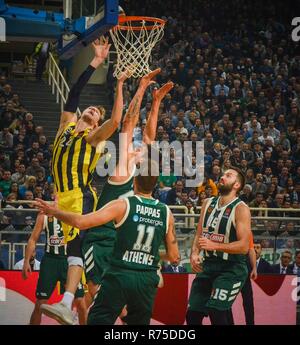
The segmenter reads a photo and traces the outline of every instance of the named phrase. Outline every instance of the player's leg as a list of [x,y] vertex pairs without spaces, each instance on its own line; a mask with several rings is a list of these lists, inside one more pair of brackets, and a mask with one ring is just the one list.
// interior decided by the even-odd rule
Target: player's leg
[[88,310],[84,296],[80,297],[75,297],[74,304],[77,310],[79,322],[80,325],[86,325],[87,321]]
[[250,275],[248,275],[248,276],[243,287],[241,291],[243,300],[243,306],[245,314],[246,324],[247,325],[254,325],[254,308],[253,293]]
[[[79,235],[79,229],[74,228],[64,223],[62,223],[65,239],[67,243],[68,270],[64,296],[63,297],[62,302],[71,312],[72,305],[74,298],[75,293],[82,276],[83,270],[83,260],[81,252],[81,239]],[[58,204],[60,209],[77,213],[82,214],[84,203],[84,193],[80,190],[74,190],[69,192],[65,192],[58,195]]]
[[38,281],[36,291],[36,298],[37,298],[33,312],[30,320],[30,324],[35,325],[39,325],[41,321],[41,315],[43,311],[42,306],[47,306],[47,303],[52,294],[59,279],[59,275],[58,270],[60,266],[61,260],[46,254],[45,254],[41,262]]
[[241,263],[227,262],[215,264],[215,272],[217,275],[213,283],[211,296],[207,302],[207,306],[209,309],[209,316],[212,324],[219,325],[227,325],[231,324],[228,316],[228,312],[231,308],[237,296],[241,290],[248,274],[248,270],[245,264]]
[[91,307],[88,316],[88,325],[113,325],[120,314],[126,303],[126,297],[123,284],[126,277],[122,276],[117,272],[111,270],[106,272],[103,278],[102,282],[101,287],[95,296],[94,302]]
[[[61,302],[54,304],[48,308],[48,315],[56,319],[63,324],[73,324],[72,303],[73,303],[76,291],[80,283],[83,273],[83,260],[81,246],[82,239],[79,234],[79,229],[71,228],[62,222],[64,233],[64,235],[67,242],[67,257],[68,265],[67,276],[63,298]],[[93,211],[96,198],[90,190],[82,192],[81,190],[75,190],[69,193],[63,193],[63,195],[58,198],[59,205],[61,209],[67,210],[82,214]]]
[[128,273],[124,274],[124,278],[126,278],[125,286],[127,298],[127,314],[122,320],[128,325],[149,325],[150,323],[153,310],[154,302],[158,287],[160,278],[155,271],[142,272],[134,271],[128,275]]
[[71,310],[75,294],[82,277],[83,271],[83,261],[81,251],[81,239],[78,233],[75,238],[67,243],[68,269],[67,274],[67,278],[64,296],[62,302]]
[[98,284],[96,284],[91,280],[87,282],[88,290],[88,291],[85,295],[85,302],[88,308],[92,303],[97,292],[100,287],[100,285]]
[[109,261],[112,253],[113,247],[113,241],[98,241],[92,242],[88,241],[88,234],[83,241],[82,246],[82,251],[84,259],[85,267],[85,274],[88,287],[88,294],[86,298],[87,306],[90,306],[99,288],[104,271],[109,267]]
[[209,273],[209,264],[205,263],[203,265],[203,271],[197,274],[197,275],[193,281],[189,298],[188,309],[186,315],[186,321],[188,325],[201,325],[204,317],[208,316],[208,310],[206,306],[207,302],[210,298],[212,286],[212,279]]
[[[76,308],[80,325],[86,325],[87,319],[88,310],[85,301],[85,292],[84,287],[82,281],[80,281],[76,289],[74,301],[72,305],[72,310]],[[68,266],[67,259],[64,264],[65,265],[61,265],[60,276],[60,280],[63,291],[66,285]],[[73,316],[73,323],[74,321],[74,314]]]
[[232,309],[231,307],[228,311],[227,317],[228,321],[228,325],[234,325],[234,321]]
[[46,304],[48,301],[48,299],[37,299],[35,304],[34,309],[31,315],[30,320],[30,325],[40,325],[41,323],[41,319],[42,313],[40,308],[42,304]]

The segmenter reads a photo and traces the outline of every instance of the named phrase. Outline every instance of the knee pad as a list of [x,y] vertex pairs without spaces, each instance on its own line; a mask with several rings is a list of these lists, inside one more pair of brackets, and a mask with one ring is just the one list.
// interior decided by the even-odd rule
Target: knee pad
[[78,266],[83,267],[83,262],[82,258],[73,256],[69,256],[67,259],[69,268],[71,266]]

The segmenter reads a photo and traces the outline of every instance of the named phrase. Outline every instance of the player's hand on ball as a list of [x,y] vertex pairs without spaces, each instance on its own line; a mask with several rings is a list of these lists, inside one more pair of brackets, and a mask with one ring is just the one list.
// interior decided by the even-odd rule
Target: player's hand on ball
[[199,240],[198,244],[199,244],[200,249],[211,251],[216,250],[216,243],[210,240],[205,237],[200,237]]

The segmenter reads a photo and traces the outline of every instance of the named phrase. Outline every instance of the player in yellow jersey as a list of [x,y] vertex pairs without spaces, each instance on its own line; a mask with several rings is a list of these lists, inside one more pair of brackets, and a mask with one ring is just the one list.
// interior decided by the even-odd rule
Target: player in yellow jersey
[[[58,196],[58,205],[60,209],[82,214],[89,213],[95,209],[97,199],[95,193],[91,187],[92,174],[95,168],[105,142],[115,131],[118,127],[122,117],[123,103],[122,86],[128,75],[126,73],[117,81],[115,101],[110,119],[101,124],[104,118],[105,111],[102,107],[91,106],[84,110],[80,118],[77,118],[76,112],[79,102],[80,93],[96,69],[101,65],[108,55],[110,46],[107,39],[101,38],[92,44],[95,55],[88,67],[81,75],[70,91],[64,110],[61,115],[59,127],[54,144],[52,162],[52,172]],[[65,291],[62,301],[51,306],[42,304],[41,310],[49,316],[59,320],[64,324],[73,324],[71,308],[75,293],[83,272],[83,260],[81,250],[81,240],[78,229],[62,223],[64,235],[67,243],[68,273]]]

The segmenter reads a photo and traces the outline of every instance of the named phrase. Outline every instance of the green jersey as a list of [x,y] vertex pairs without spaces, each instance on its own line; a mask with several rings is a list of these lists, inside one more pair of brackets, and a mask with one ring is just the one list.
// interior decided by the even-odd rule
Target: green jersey
[[117,234],[112,256],[111,261],[112,265],[127,269],[138,270],[157,270],[159,261],[159,248],[165,238],[168,227],[169,211],[168,206],[155,199],[145,198],[135,195],[125,199],[127,203],[127,208],[126,213],[121,221],[114,226],[117,228]]
[[[219,208],[219,197],[213,197],[209,199],[206,205],[202,226],[204,236],[215,242],[224,243],[228,243],[232,242],[237,241],[237,237],[235,223],[235,212],[237,205],[244,202],[238,198],[236,198],[230,203]],[[205,251],[204,256],[208,258],[216,257],[225,260],[237,262],[243,262],[246,260],[246,256],[242,254],[230,254],[219,251]]]
[[[96,207],[96,211],[100,209],[112,201],[121,198],[125,198],[134,194],[133,189],[134,170],[133,172],[127,181],[121,182],[113,182],[108,179],[104,186]],[[86,234],[84,239],[85,243],[93,242],[98,241],[103,241],[105,240],[108,246],[112,245],[114,243],[116,236],[115,226],[114,226],[113,222],[109,222],[109,223],[99,226],[94,227],[88,230]]]
[[45,216],[44,219],[44,227],[46,234],[46,239],[45,252],[52,255],[66,256],[67,255],[66,250],[66,245],[64,241],[64,237],[61,222],[57,219],[54,217],[49,216]]

